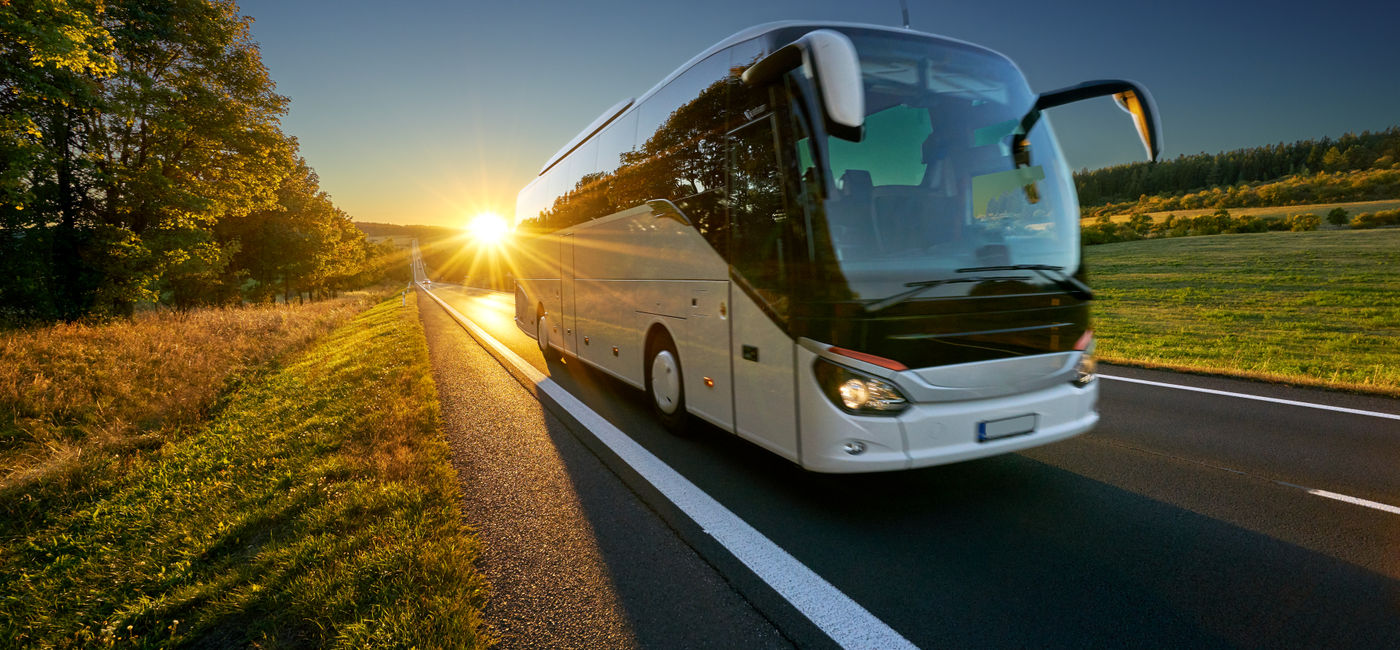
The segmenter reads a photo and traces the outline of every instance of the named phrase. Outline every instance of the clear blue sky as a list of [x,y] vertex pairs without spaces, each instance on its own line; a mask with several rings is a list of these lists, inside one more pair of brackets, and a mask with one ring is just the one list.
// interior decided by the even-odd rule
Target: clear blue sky
[[[558,147],[619,99],[639,95],[691,56],[744,27],[775,20],[810,19],[899,24],[899,0],[706,0],[690,3],[632,0],[618,2],[383,0],[241,0],[278,90],[293,101],[283,129],[300,140],[303,154],[320,175],[322,187],[356,220],[457,226],[484,209],[512,215],[515,194]],[[1037,92],[1089,79],[1120,77],[1142,81],[1153,93],[1161,109],[1166,157],[1385,128],[1400,123],[1400,37],[1400,2],[1388,0],[1314,2],[1206,1],[1141,2],[1014,0],[973,2],[908,0],[913,28],[966,40],[1000,51],[1018,63]],[[1140,160],[1143,154],[1127,118],[1106,99],[1051,112],[1071,166],[1092,168]]]

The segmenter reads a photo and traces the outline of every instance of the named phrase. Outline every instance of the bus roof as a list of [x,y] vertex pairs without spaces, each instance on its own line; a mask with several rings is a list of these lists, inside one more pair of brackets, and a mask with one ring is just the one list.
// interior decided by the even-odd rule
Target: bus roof
[[903,34],[913,34],[990,52],[999,56],[1005,56],[983,46],[944,36],[898,27],[846,22],[790,21],[776,21],[753,26],[740,31],[711,46],[684,63],[635,100],[624,100],[603,113],[549,158],[537,176],[542,175],[559,161],[585,142],[589,137],[625,113],[633,110],[685,71],[711,55],[732,45],[761,37],[775,31],[792,28],[854,28]]

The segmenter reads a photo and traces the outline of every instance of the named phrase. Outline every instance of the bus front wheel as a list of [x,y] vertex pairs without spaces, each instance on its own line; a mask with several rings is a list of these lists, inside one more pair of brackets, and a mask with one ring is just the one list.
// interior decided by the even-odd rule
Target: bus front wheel
[[683,376],[678,353],[669,338],[663,338],[654,345],[647,367],[646,380],[647,392],[650,398],[652,409],[665,428],[678,436],[687,432],[687,413],[685,403]]

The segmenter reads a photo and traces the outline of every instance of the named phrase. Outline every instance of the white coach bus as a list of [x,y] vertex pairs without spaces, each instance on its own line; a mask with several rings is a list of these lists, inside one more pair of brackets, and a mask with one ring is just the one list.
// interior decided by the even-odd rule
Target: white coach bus
[[518,251],[514,258],[517,322],[551,360],[565,354],[647,392],[659,418],[675,430],[696,416],[816,472],[867,472],[928,466],[1003,453],[1064,439],[1089,430],[1098,419],[1078,204],[1070,174],[1042,109],[1110,94],[1130,113],[1151,159],[1159,151],[1155,110],[1149,94],[1131,81],[1095,81],[1036,96],[1010,59],[976,45],[904,29],[848,24],[775,23],[744,30],[698,55],[641,97],[608,110],[553,156],[517,199]]

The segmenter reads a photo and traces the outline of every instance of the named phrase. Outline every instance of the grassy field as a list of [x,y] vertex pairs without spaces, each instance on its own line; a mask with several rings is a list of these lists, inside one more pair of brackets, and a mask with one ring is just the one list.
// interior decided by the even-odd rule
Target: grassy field
[[[1297,214],[1314,214],[1324,218],[1324,227],[1328,227],[1325,218],[1332,209],[1340,207],[1346,210],[1351,217],[1368,212],[1370,213],[1400,209],[1400,200],[1380,200],[1375,201],[1332,203],[1271,207],[1252,207],[1228,208],[1231,215],[1236,217],[1247,216],[1255,216],[1266,219],[1283,218]],[[1173,210],[1147,213],[1155,221],[1162,221],[1167,215],[1174,215],[1180,218],[1191,218],[1215,213],[1218,209]],[[1123,213],[1110,216],[1111,221],[1116,223],[1127,222],[1133,213]],[[1096,222],[1095,218],[1085,218],[1080,221],[1086,225]]]
[[63,470],[65,464],[81,463],[89,456],[120,452],[122,446],[158,443],[164,436],[200,421],[227,380],[324,335],[373,303],[371,294],[361,292],[307,304],[169,312],[142,312],[131,320],[100,324],[78,323],[0,332],[0,489]]
[[1279,232],[1147,240],[1094,246],[1085,249],[1092,283],[1096,287],[1095,320],[1099,357],[1111,362],[1199,371],[1400,396],[1400,229],[1360,231]]
[[[353,319],[279,365],[240,375],[201,416],[179,416],[180,426],[152,426],[139,445],[112,448],[0,487],[0,647],[480,647],[488,643],[479,616],[486,587],[473,568],[477,543],[462,523],[446,445],[439,435],[436,394],[413,298],[405,308],[397,295]],[[118,372],[115,361],[91,350],[70,360],[98,376]],[[147,410],[153,419],[185,408],[178,399]],[[157,340],[143,368],[165,358]]]

